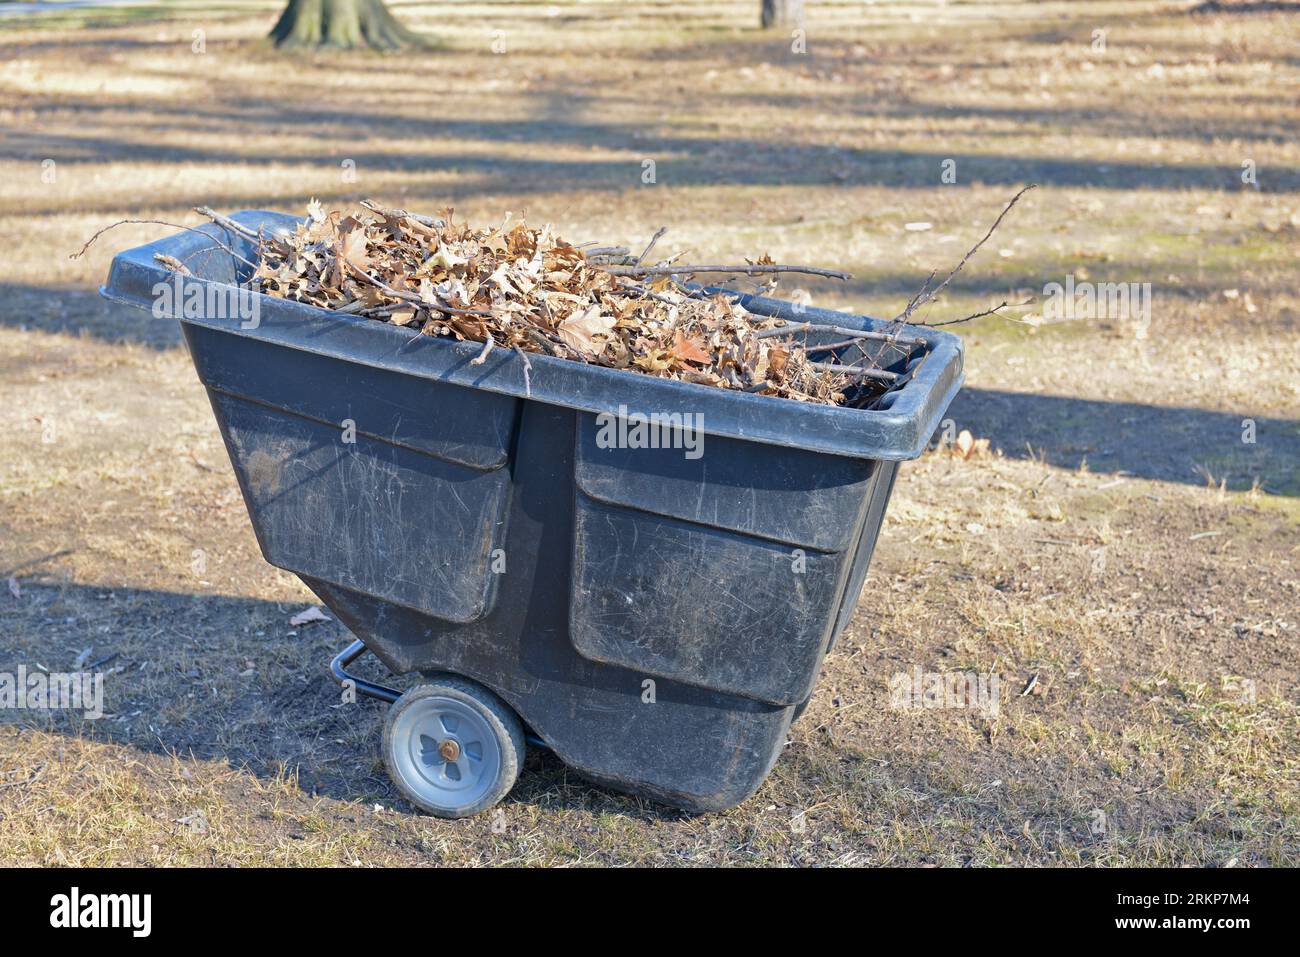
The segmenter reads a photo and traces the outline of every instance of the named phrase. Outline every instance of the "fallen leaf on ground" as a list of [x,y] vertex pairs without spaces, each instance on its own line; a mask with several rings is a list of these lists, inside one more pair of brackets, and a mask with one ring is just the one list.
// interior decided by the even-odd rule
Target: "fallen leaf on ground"
[[333,620],[322,612],[318,607],[312,606],[294,615],[290,620],[291,626],[300,626],[315,622],[329,622]]
[[954,441],[950,449],[951,454],[963,460],[981,457],[988,454],[990,449],[990,440],[986,438],[975,439],[969,430],[962,430]]

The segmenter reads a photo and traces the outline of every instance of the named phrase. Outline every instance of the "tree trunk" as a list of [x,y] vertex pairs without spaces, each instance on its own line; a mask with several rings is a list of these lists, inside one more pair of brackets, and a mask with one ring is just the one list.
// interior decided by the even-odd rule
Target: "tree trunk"
[[365,46],[381,50],[395,50],[429,45],[427,39],[403,26],[391,13],[381,0],[290,0],[269,36],[279,48],[310,47],[349,48]]
[[802,27],[804,19],[804,0],[762,0],[761,24],[763,28],[782,27]]

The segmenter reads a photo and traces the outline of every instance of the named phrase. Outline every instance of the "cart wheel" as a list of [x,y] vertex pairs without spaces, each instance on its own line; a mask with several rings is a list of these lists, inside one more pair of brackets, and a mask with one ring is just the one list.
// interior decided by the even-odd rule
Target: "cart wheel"
[[525,740],[519,717],[496,695],[473,681],[448,675],[409,690],[392,705],[386,719],[383,736],[383,757],[392,780],[410,803],[440,818],[468,817],[494,805],[512,789],[524,760]]

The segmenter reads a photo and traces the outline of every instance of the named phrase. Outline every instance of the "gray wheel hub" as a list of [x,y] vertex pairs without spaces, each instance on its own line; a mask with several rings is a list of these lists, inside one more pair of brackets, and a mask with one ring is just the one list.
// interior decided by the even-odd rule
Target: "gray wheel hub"
[[501,770],[502,758],[496,737],[490,725],[476,709],[462,701],[450,697],[432,696],[416,701],[397,718],[392,731],[394,768],[409,788],[430,803],[451,810],[471,805],[493,788]]

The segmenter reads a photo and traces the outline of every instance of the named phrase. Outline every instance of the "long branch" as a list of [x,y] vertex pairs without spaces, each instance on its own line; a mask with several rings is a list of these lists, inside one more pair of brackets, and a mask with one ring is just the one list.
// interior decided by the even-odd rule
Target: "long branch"
[[796,334],[803,332],[819,332],[832,333],[855,339],[863,339],[876,340],[910,346],[925,345],[927,340],[919,338],[882,332],[859,330],[836,325],[803,322],[791,325],[760,330],[753,333],[755,338],[766,338]]
[[812,368],[837,374],[869,378],[891,383],[898,379],[898,374],[884,370],[850,365],[842,365],[833,363],[809,361],[808,366]]
[[257,266],[238,254],[230,247],[212,235],[196,228],[171,222],[151,219],[123,219],[110,224],[100,229],[91,236],[76,253],[70,254],[69,259],[79,259],[102,234],[119,226],[129,224],[152,225],[159,225],[186,230],[202,236],[212,242],[235,258],[256,270]]
[[662,226],[655,232],[645,248],[634,264],[635,267],[641,267],[657,242],[667,231],[668,226]]
[[662,266],[610,266],[599,264],[592,264],[614,275],[625,276],[664,275],[700,273],[723,273],[752,275],[779,273],[798,273],[847,280],[851,278],[851,274],[841,271],[812,267],[787,265],[757,264],[749,264],[736,266],[712,265],[677,264]]

